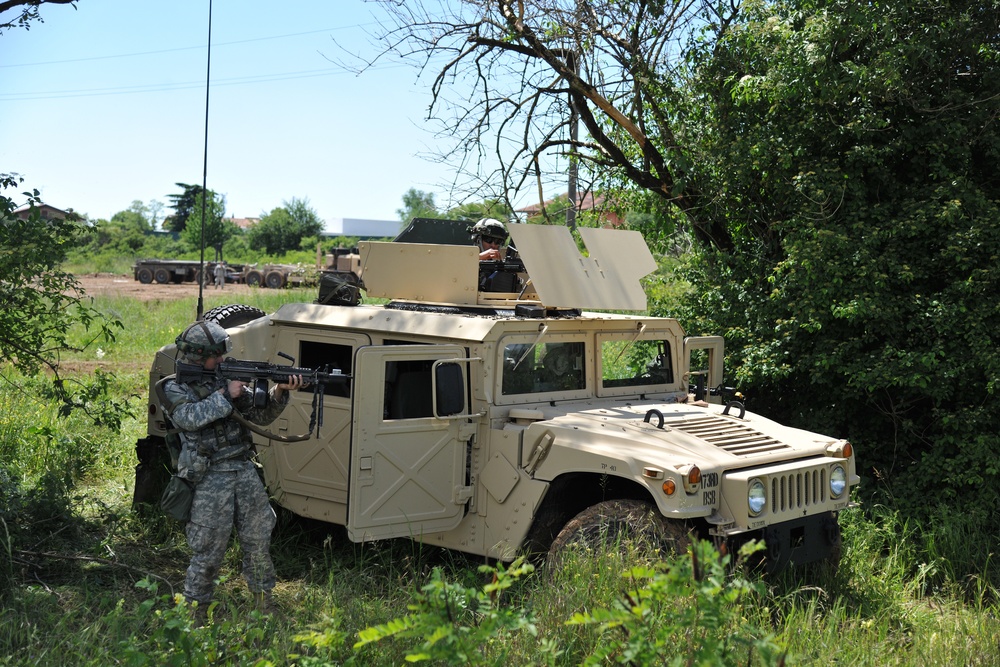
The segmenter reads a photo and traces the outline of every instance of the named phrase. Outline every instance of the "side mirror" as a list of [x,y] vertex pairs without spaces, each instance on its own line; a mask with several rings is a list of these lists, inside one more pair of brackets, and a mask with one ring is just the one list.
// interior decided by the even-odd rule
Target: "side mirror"
[[435,366],[435,375],[436,393],[434,398],[436,406],[436,414],[440,416],[448,416],[462,413],[465,406],[465,386],[464,377],[460,363],[442,363]]

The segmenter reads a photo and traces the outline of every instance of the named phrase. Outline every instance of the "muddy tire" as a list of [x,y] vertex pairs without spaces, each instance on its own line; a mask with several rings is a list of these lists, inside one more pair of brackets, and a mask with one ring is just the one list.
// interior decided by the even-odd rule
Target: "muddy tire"
[[146,267],[138,268],[136,275],[137,280],[142,284],[149,284],[153,282],[153,274],[152,270]]
[[247,285],[252,286],[260,286],[263,281],[263,276],[260,271],[255,270],[251,270],[246,274],[245,281]]
[[238,326],[257,319],[266,315],[264,311],[258,308],[242,304],[231,304],[211,309],[204,314],[204,321],[213,322],[224,328],[228,328]]
[[154,273],[154,277],[155,281],[159,284],[165,284],[171,282],[171,275],[170,271],[164,268],[157,268]]
[[281,271],[273,270],[267,273],[264,280],[267,287],[273,289],[279,289],[285,286],[286,280],[285,276]]
[[577,548],[591,549],[600,552],[622,547],[629,541],[638,542],[642,548],[649,548],[651,555],[685,554],[690,543],[689,528],[683,521],[665,519],[650,502],[632,499],[619,499],[600,502],[584,510],[571,519],[556,536],[549,550],[547,559],[550,564],[558,565],[562,556],[568,549]]

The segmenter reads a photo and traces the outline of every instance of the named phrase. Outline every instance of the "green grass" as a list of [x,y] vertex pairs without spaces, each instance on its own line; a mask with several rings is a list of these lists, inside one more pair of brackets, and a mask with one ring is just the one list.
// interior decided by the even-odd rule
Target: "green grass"
[[[98,361],[93,349],[73,359],[123,369],[112,386],[131,399],[137,413],[118,430],[95,426],[80,414],[61,420],[43,395],[44,382],[9,375],[0,386],[0,665],[401,664],[421,651],[429,628],[440,642],[472,636],[478,649],[466,662],[489,665],[582,664],[597,652],[613,648],[610,660],[623,657],[621,642],[665,639],[660,664],[682,664],[707,642],[726,642],[742,633],[778,647],[788,664],[895,665],[1000,665],[997,536],[990,518],[942,509],[933,525],[916,525],[890,507],[866,507],[843,514],[845,546],[840,570],[802,570],[767,580],[750,579],[757,588],[727,597],[726,573],[696,581],[679,564],[643,614],[633,613],[641,581],[628,577],[635,559],[616,554],[583,554],[564,561],[558,573],[543,569],[520,575],[494,596],[483,592],[494,579],[481,560],[399,539],[359,546],[350,542],[341,528],[294,518],[282,511],[271,549],[280,579],[275,593],[282,615],[268,620],[252,612],[239,571],[239,551],[229,550],[211,623],[197,629],[171,596],[179,591],[189,555],[181,528],[150,509],[130,507],[134,442],[144,433],[145,369],[154,350],[168,342],[194,317],[194,300],[150,302],[98,297],[97,307],[123,321],[125,329]],[[412,626],[353,650],[366,627],[399,628],[405,617]],[[261,291],[249,303],[268,311],[299,294]],[[774,664],[777,657],[746,650],[732,664]],[[685,627],[682,614],[693,610],[714,613]],[[457,647],[432,664],[459,664]],[[436,590],[447,604],[437,607],[426,597]],[[607,623],[566,622],[589,615]],[[414,621],[410,607],[426,612]]]
[[[94,307],[107,316],[128,324],[118,331],[114,342],[88,345],[92,336],[79,325],[71,330],[70,343],[75,347],[87,347],[82,352],[63,355],[63,362],[91,362],[110,369],[123,367],[132,370],[148,368],[154,352],[164,345],[171,343],[184,328],[197,318],[197,297],[177,299],[142,301],[126,296],[92,295]],[[248,294],[220,294],[206,291],[203,302],[204,312],[216,307],[238,303],[255,307],[267,312],[272,312],[285,303],[300,301],[310,302],[316,298],[316,288],[297,288],[281,290],[254,289]]]

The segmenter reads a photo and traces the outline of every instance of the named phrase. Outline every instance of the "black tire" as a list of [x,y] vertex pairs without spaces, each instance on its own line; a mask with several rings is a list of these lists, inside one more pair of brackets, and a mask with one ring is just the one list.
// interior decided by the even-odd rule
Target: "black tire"
[[630,541],[640,542],[656,555],[685,554],[691,542],[689,528],[684,522],[664,518],[650,502],[632,499],[619,499],[600,502],[582,511],[567,523],[554,539],[548,553],[548,562],[557,566],[566,550],[575,547],[591,548],[600,553]]
[[252,286],[260,286],[263,281],[263,276],[261,272],[254,270],[250,270],[246,275],[245,281],[247,285]]
[[209,322],[213,322],[224,328],[229,328],[241,325],[260,318],[266,315],[264,311],[258,308],[242,304],[232,304],[213,308],[206,312],[203,319]]
[[148,284],[152,283],[153,279],[153,274],[152,270],[146,267],[144,267],[137,270],[136,276],[138,280],[142,284]]
[[170,271],[164,268],[157,268],[154,273],[154,277],[155,281],[159,284],[165,284],[171,281],[171,275]]
[[286,280],[285,276],[281,271],[274,270],[267,273],[264,280],[267,287],[273,289],[278,289],[284,287]]

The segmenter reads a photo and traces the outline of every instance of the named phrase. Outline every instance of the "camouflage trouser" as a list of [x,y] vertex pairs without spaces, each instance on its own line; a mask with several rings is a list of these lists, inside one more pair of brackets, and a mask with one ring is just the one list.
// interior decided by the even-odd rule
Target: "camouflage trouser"
[[215,581],[224,558],[232,531],[235,524],[243,553],[243,575],[252,593],[271,591],[275,584],[275,572],[269,552],[271,534],[276,520],[263,485],[253,464],[248,461],[237,464],[226,461],[223,466],[229,470],[209,469],[204,478],[196,487],[189,522],[186,528],[187,542],[194,552],[187,570],[184,592],[187,599],[206,604],[211,600]]

